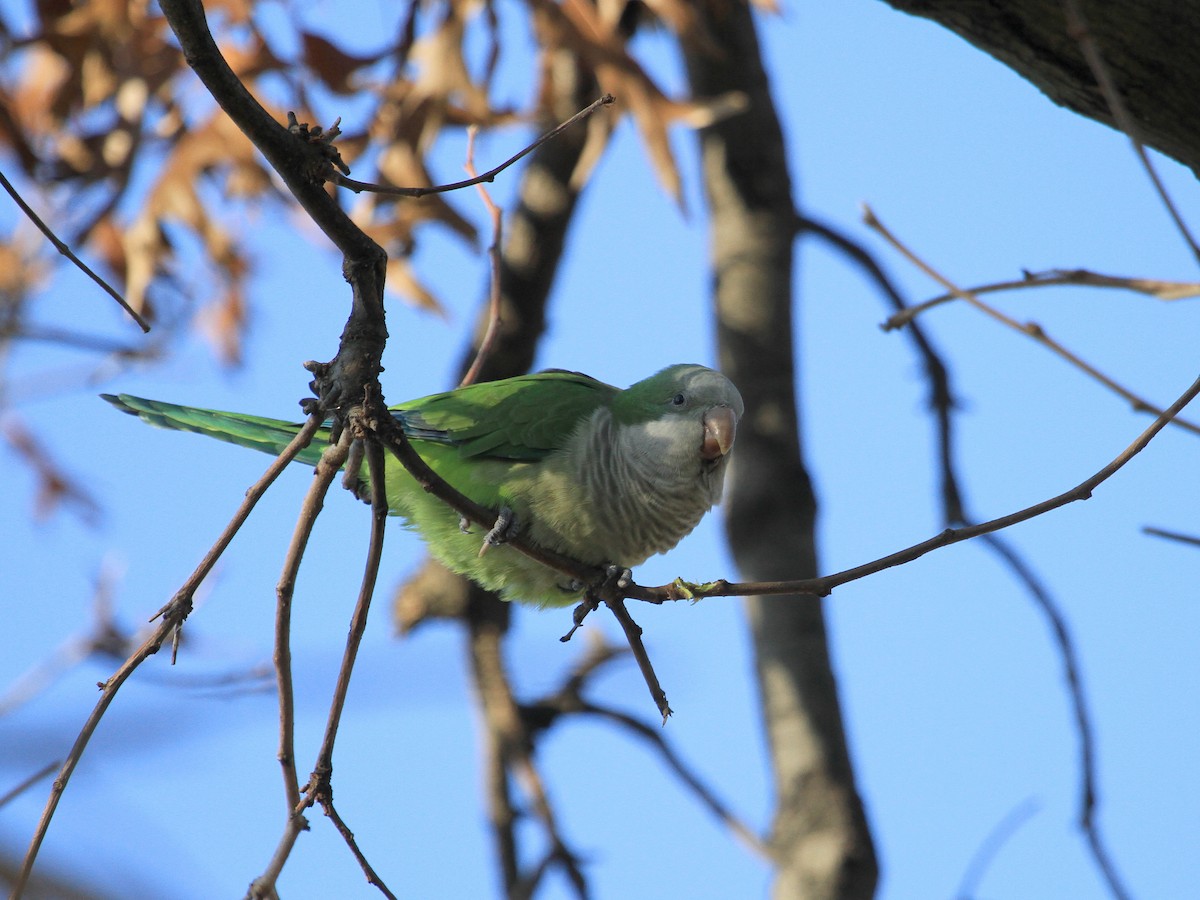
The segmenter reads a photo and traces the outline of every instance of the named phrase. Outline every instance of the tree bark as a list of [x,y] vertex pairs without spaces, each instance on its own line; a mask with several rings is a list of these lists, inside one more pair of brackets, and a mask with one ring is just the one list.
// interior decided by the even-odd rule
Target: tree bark
[[[1200,2],[1196,0],[1130,0],[1102,2],[1078,0],[1086,24],[1086,34],[1094,41],[1144,142],[1200,174]],[[1046,94],[1053,102],[1114,127],[1114,118],[1080,49],[1080,34],[1069,27],[1065,0],[886,0],[894,8],[937,21],[1016,71]]]
[[[739,90],[749,99],[748,111],[700,131],[704,183],[711,215],[711,248],[721,365],[743,392],[748,414],[740,425],[726,505],[726,527],[739,570],[749,579],[803,578],[817,575],[814,524],[817,504],[802,459],[794,384],[791,301],[793,250],[797,222],[781,129],[772,101],[749,8],[745,3],[709,0],[701,5],[712,45],[684,48],[692,94],[697,100]],[[778,797],[770,843],[779,868],[773,891],[775,898],[868,898],[875,892],[877,865],[865,814],[854,783],[820,601],[810,596],[748,597],[746,604],[754,641],[758,682]]]

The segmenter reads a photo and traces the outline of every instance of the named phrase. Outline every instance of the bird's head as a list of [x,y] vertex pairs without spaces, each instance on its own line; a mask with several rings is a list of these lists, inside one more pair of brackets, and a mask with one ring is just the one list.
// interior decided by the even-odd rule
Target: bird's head
[[669,367],[623,391],[614,401],[613,417],[620,425],[635,426],[641,436],[645,455],[658,455],[666,464],[684,464],[698,459],[702,471],[723,468],[734,443],[738,423],[744,412],[743,401],[735,386],[720,372],[695,364],[677,364]]

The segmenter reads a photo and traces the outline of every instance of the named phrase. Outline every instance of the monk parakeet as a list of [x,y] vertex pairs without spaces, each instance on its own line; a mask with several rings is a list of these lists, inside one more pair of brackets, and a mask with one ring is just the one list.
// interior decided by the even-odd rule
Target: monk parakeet
[[[517,527],[537,544],[591,565],[630,568],[675,546],[720,499],[725,471],[744,404],[735,386],[719,372],[698,365],[682,364],[669,367],[623,390],[578,373],[556,370],[472,385],[390,407],[417,451],[442,478],[482,506],[512,512]],[[481,533],[465,533],[456,511],[423,490],[396,459],[386,460],[386,494],[390,512],[401,517],[426,540],[432,554],[449,568],[508,598],[543,605],[564,605],[580,600],[584,586],[502,544],[481,555]],[[153,425],[199,433],[277,455],[301,427],[281,420],[180,406],[121,394],[103,399]],[[320,458],[325,431],[296,459],[312,466]]]

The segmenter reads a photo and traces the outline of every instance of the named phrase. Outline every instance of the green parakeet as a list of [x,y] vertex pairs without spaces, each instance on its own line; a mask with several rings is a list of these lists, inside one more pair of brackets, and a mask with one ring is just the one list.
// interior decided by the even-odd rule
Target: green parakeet
[[[492,509],[512,511],[517,526],[537,544],[591,565],[630,568],[675,546],[720,499],[725,472],[744,404],[735,386],[719,372],[695,364],[673,365],[623,390],[578,373],[556,370],[472,385],[391,407],[416,450],[443,479],[475,501]],[[425,539],[433,555],[448,567],[509,599],[545,605],[567,605],[580,600],[584,586],[502,544],[480,554],[482,534],[463,532],[458,513],[420,487],[397,460],[387,456],[386,493],[390,512],[401,517]],[[181,406],[123,395],[102,395],[109,403],[156,426],[195,432],[277,455],[301,427],[281,420]],[[297,460],[313,466],[322,455],[324,430]]]

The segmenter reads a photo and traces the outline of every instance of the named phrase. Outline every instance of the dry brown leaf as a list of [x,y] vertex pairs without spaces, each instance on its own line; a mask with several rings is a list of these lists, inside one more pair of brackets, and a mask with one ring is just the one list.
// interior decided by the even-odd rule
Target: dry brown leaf
[[704,102],[675,100],[667,97],[627,51],[624,37],[617,30],[617,24],[604,19],[594,6],[584,0],[565,0],[561,4],[548,0],[532,0],[544,52],[565,47],[593,69],[601,90],[616,96],[618,109],[629,113],[634,120],[659,182],[674,200],[682,205],[681,180],[668,135],[668,126],[677,122],[698,128],[744,108],[745,99],[739,95],[727,95]]
[[98,521],[102,509],[95,499],[52,458],[44,446],[26,426],[12,414],[3,419],[0,431],[13,451],[30,466],[38,480],[38,486],[34,509],[34,520],[43,521],[66,504],[74,509],[86,524],[95,525]]
[[352,80],[359,70],[374,63],[380,58],[379,54],[368,56],[359,56],[348,53],[325,38],[314,33],[302,31],[301,36],[305,63],[333,92],[345,95],[355,92],[359,87]]
[[463,54],[463,45],[467,19],[472,16],[474,3],[452,2],[439,26],[429,34],[417,40],[410,52],[410,58],[417,66],[418,74],[413,83],[415,99],[435,98],[445,104],[457,100],[473,117],[486,120],[490,111],[490,103],[485,89],[471,79]]
[[388,261],[386,269],[386,289],[417,308],[436,314],[445,320],[449,318],[448,310],[432,291],[425,286],[416,275],[408,258],[394,255]]
[[31,228],[17,228],[0,243],[0,307],[9,310],[22,304],[33,290],[44,283],[49,273],[47,261],[42,254],[46,244]]
[[218,300],[205,306],[197,315],[196,323],[199,330],[208,340],[223,363],[230,366],[240,366],[244,359],[243,355],[244,339],[248,322],[248,316],[245,298],[240,286],[241,279],[237,279]]

